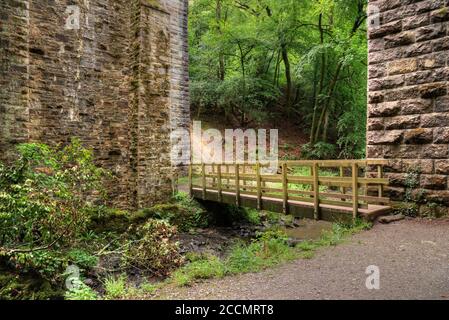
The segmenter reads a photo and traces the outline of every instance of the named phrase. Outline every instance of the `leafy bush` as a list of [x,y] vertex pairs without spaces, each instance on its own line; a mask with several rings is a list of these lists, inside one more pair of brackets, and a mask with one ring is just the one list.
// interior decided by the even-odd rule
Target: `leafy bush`
[[192,80],[191,103],[199,115],[204,111],[212,112],[217,111],[226,115],[228,119],[236,122],[243,126],[251,122],[260,122],[266,119],[269,114],[266,107],[275,104],[281,94],[280,90],[270,81],[260,78],[250,78],[239,76],[234,76],[228,78],[223,81],[212,81]]
[[139,210],[131,219],[136,222],[141,222],[150,219],[159,219],[164,220],[177,227],[179,231],[186,232],[197,227],[203,228],[208,226],[209,222],[209,216],[206,210],[199,205],[195,200],[185,193],[177,193],[174,198],[174,203],[166,204],[160,204],[148,209]]
[[0,240],[0,255],[9,267],[21,273],[34,272],[53,282],[60,280],[60,276],[67,264],[67,258],[64,254],[63,248],[76,242],[82,233],[86,231],[90,218],[90,213],[94,207],[89,198],[105,195],[101,182],[106,173],[94,165],[92,153],[88,150],[82,147],[78,140],[73,140],[71,144],[63,148],[54,148],[41,144],[34,143],[18,145],[18,159],[10,165],[0,164],[0,232],[2,236]]
[[0,245],[0,265],[24,278],[28,274],[43,283],[49,283],[56,288],[63,280],[63,273],[69,261],[77,262],[81,267],[90,268],[95,262],[87,252],[67,251],[70,247],[75,246],[83,234],[87,231],[90,220],[90,214],[95,206],[90,199],[101,199],[105,195],[102,185],[102,180],[106,173],[95,166],[91,152],[81,146],[79,140],[73,140],[72,143],[62,148],[53,148],[46,145],[34,143],[18,145],[18,160],[8,165],[0,164]]
[[59,277],[62,271],[67,265],[66,261],[61,253],[50,250],[40,250],[42,251],[26,252],[17,252],[6,255],[8,261],[8,265],[12,266],[17,271],[23,273],[37,273],[44,279],[55,282],[61,279]]
[[98,264],[98,257],[95,256],[91,254],[87,251],[82,249],[73,249],[69,251],[67,255],[69,260],[78,267],[84,270],[86,270],[90,269],[94,267]]
[[172,239],[176,232],[176,228],[171,226],[168,222],[161,220],[149,219],[145,224],[137,226],[131,226],[128,234],[130,239],[126,245],[126,249],[123,258],[123,263],[125,268],[136,268],[142,270],[147,271],[159,276],[166,276],[175,268],[183,264],[183,259],[178,250],[178,243],[173,242]]
[[23,144],[18,147],[19,159],[10,167],[0,164],[0,232],[3,236],[0,240],[0,252],[7,254],[20,247],[20,251],[46,248],[54,245],[68,244],[74,241],[81,232],[85,231],[89,221],[89,210],[93,205],[86,200],[86,196],[102,193],[101,182],[104,172],[93,164],[92,153],[82,147],[78,140],[73,140],[72,144],[60,150],[54,149],[42,144]]
[[237,76],[226,79],[217,86],[218,99],[217,103],[227,115],[232,117],[237,120],[240,125],[244,126],[252,121],[260,122],[268,117],[267,106],[275,103],[281,94],[280,90],[269,81],[259,78],[249,78]]
[[304,145],[301,151],[301,154],[303,158],[308,159],[314,159],[319,160],[332,159],[336,158],[337,154],[337,149],[335,145],[323,142],[318,142],[314,144],[308,144]]

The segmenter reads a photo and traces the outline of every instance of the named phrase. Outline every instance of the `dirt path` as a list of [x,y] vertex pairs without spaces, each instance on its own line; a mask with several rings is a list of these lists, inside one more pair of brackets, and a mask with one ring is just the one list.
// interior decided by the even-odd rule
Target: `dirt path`
[[[387,225],[377,225],[371,230],[357,235],[347,242],[336,247],[320,249],[312,260],[300,260],[272,269],[255,274],[248,274],[200,283],[190,288],[174,289],[162,293],[163,298],[172,299],[369,299],[449,299],[449,221],[428,221],[409,220]],[[380,270],[380,290],[368,290],[365,285],[366,278],[365,271],[369,265],[377,265]]]

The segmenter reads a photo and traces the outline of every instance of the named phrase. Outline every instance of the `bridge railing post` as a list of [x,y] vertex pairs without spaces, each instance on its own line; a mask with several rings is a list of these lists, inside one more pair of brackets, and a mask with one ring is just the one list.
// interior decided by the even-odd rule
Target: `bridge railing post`
[[188,171],[189,178],[188,176],[189,182],[188,182],[189,184],[189,194],[192,198],[193,194],[193,165],[191,162],[189,165],[189,173]]
[[218,184],[217,188],[218,190],[218,201],[221,202],[222,202],[222,165],[220,164],[217,165]]
[[283,210],[284,214],[288,214],[288,188],[287,169],[287,164],[288,163],[284,162],[282,164],[282,177],[283,197]]
[[217,183],[215,176],[216,174],[216,169],[215,164],[213,164],[211,165],[212,173],[212,188],[214,188],[214,187]]
[[202,168],[202,192],[203,200],[206,200],[206,173],[205,171],[206,167],[204,163],[203,162],[201,166]]
[[256,164],[256,174],[257,192],[257,210],[261,210],[262,208],[262,192],[261,179],[260,164],[258,161]]
[[358,187],[358,164],[354,162],[352,165],[352,188],[353,214],[353,220],[357,219],[358,213],[358,209],[359,203],[358,205],[359,200]]
[[239,208],[240,204],[240,166],[241,165],[237,164],[235,166],[235,173],[236,195],[236,204]]
[[319,220],[320,216],[319,195],[319,168],[318,163],[314,163],[312,168],[313,182],[314,202],[314,218],[315,220]]
[[[377,167],[378,171],[378,178],[381,179],[383,178],[383,169],[382,165],[378,165]],[[378,197],[381,198],[383,197],[383,185],[380,183],[379,182],[378,189]]]
[[[340,171],[340,177],[343,178],[344,176],[344,167],[342,166],[341,165],[339,169]],[[340,190],[340,191],[344,196],[346,193],[346,189],[345,187],[341,187]],[[341,199],[343,202],[347,200],[344,198]]]
[[[384,178],[383,166],[387,160],[378,161],[374,160],[347,160],[305,161],[280,161],[281,172],[274,174],[265,174],[263,170],[264,166],[259,162],[254,163],[212,164],[206,163],[190,164],[188,168],[188,188],[191,195],[200,199],[217,201],[221,202],[230,200],[238,206],[245,204],[261,210],[268,204],[273,205],[274,210],[287,214],[291,213],[291,209],[306,208],[304,215],[313,210],[313,218],[318,220],[327,217],[322,215],[328,211],[334,209],[329,207],[343,208],[355,220],[361,211],[372,212],[379,210],[388,210],[389,198],[384,198],[385,194],[384,188],[388,185],[388,179]],[[310,168],[310,174],[290,172],[291,167]],[[311,190],[298,189],[294,186],[311,185]],[[320,176],[320,169],[334,174]],[[246,199],[252,199],[252,204],[247,203]],[[379,193],[371,195],[371,190]],[[370,192],[366,195],[367,185]],[[214,179],[217,184],[212,184]],[[366,168],[365,172],[360,168]],[[352,174],[348,173],[352,168]]]

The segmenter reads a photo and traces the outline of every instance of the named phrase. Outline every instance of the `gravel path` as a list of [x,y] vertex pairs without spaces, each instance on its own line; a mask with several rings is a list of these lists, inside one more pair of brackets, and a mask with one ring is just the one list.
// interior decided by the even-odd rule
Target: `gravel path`
[[[405,220],[389,225],[375,225],[372,230],[358,234],[345,243],[331,248],[321,248],[312,260],[298,260],[273,269],[254,274],[248,274],[204,282],[189,288],[173,289],[161,293],[164,299],[250,299],[280,299],[284,300],[301,299],[449,299],[449,220],[436,221]],[[380,290],[368,290],[365,285],[366,278],[365,269],[372,264],[380,268]]]

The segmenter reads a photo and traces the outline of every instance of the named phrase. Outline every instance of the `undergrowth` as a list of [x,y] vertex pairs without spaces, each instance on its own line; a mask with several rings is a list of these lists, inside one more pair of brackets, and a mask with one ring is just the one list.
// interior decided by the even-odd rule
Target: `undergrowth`
[[198,280],[214,278],[221,278],[225,276],[259,271],[271,267],[299,258],[309,259],[312,258],[316,250],[322,247],[330,246],[334,246],[342,242],[349,236],[364,230],[370,229],[372,224],[358,219],[354,224],[334,224],[332,231],[324,232],[322,236],[319,240],[302,242],[292,248],[288,242],[288,237],[282,232],[278,230],[273,230],[258,234],[258,237],[249,244],[238,243],[231,251],[227,258],[221,260],[214,256],[202,256],[198,257],[185,266],[176,271],[170,279],[171,282],[178,286],[187,286]]
[[281,231],[274,229],[261,233],[250,243],[239,243],[234,246],[226,258],[221,259],[213,255],[206,254],[190,253],[185,256],[187,263],[173,272],[171,276],[164,281],[153,283],[145,282],[136,287],[128,283],[126,275],[114,276],[107,276],[104,281],[105,292],[101,298],[91,289],[83,284],[76,289],[66,293],[66,299],[106,299],[110,300],[117,299],[145,299],[155,295],[159,289],[172,285],[179,287],[189,286],[198,281],[209,279],[217,279],[232,275],[256,272],[296,259],[311,259],[319,248],[336,245],[343,242],[347,237],[364,230],[371,228],[371,224],[358,219],[354,224],[334,224],[331,231],[324,232],[319,240],[302,242],[294,246],[290,246],[287,235]]

